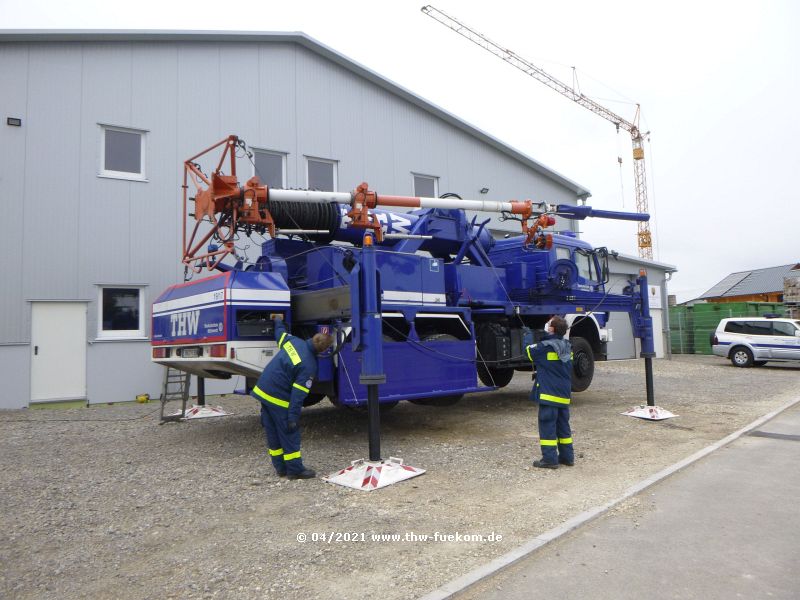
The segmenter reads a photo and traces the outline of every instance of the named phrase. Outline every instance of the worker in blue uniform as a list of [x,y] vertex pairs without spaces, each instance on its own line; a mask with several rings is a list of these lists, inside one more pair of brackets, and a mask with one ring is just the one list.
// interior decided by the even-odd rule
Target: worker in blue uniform
[[304,467],[301,455],[301,437],[299,429],[299,420],[304,398],[309,392],[317,373],[317,355],[328,349],[333,344],[333,337],[319,332],[307,341],[288,333],[282,315],[274,318],[275,335],[278,345],[278,352],[266,366],[251,393],[261,403],[261,422],[264,429],[268,451],[277,474],[292,479],[309,479],[317,476],[314,471]]
[[568,466],[574,466],[574,452],[569,421],[569,408],[571,396],[572,368],[572,350],[570,342],[564,339],[568,326],[566,320],[555,315],[545,326],[546,336],[537,343],[527,347],[528,358],[534,363],[536,375],[531,397],[539,404],[538,415],[538,424],[542,458],[533,462],[534,467],[556,469],[561,464]]

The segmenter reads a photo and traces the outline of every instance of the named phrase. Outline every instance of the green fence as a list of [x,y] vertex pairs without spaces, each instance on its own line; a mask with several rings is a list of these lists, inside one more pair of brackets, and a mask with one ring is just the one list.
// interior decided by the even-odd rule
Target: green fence
[[677,306],[669,308],[671,347],[673,354],[711,354],[711,343],[710,339],[722,318],[773,315],[784,315],[784,305],[779,303],[737,302],[735,303],[702,303],[691,306]]

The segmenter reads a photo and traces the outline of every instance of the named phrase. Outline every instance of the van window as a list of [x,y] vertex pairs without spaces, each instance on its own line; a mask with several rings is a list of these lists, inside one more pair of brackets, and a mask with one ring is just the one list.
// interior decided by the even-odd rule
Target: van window
[[744,333],[744,323],[737,321],[731,321],[725,324],[725,332],[730,333],[735,333],[739,334]]
[[795,336],[795,327],[793,324],[786,322],[773,322],[774,331],[774,335],[779,336]]
[[758,335],[767,336],[772,335],[772,323],[763,321],[747,321],[745,324],[745,333],[749,335]]

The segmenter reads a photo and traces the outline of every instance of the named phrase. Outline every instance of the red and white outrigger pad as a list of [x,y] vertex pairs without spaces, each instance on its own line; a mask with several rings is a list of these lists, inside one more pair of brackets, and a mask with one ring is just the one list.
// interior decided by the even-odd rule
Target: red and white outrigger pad
[[[194,405],[186,411],[182,418],[184,420],[229,416],[231,413],[226,412],[221,406],[202,406]],[[181,417],[181,412],[179,409],[178,411],[168,416],[171,417]]]
[[678,416],[663,408],[656,406],[650,406],[640,405],[631,408],[627,411],[619,414],[645,419],[657,421],[676,417]]
[[352,462],[350,466],[330,475],[323,477],[323,481],[361,490],[368,491],[388,486],[394,483],[415,477],[427,472],[423,469],[404,465],[402,459],[394,457],[379,461],[371,461],[360,459]]

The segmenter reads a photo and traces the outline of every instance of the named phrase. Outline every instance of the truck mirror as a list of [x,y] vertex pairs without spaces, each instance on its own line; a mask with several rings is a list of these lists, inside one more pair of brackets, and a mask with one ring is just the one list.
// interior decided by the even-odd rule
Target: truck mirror
[[600,279],[602,284],[608,283],[610,276],[609,268],[608,263],[608,259],[609,253],[606,247],[601,247],[596,249],[595,253],[598,259],[599,265]]

